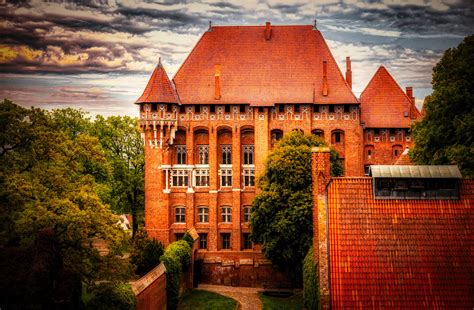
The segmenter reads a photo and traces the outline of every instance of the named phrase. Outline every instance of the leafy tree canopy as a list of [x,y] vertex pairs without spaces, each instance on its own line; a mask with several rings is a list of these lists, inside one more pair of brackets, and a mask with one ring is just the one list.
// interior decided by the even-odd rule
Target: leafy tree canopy
[[[252,239],[256,242],[262,244],[264,255],[273,262],[291,271],[301,272],[302,262],[312,242],[312,208],[313,208],[311,187],[312,181],[311,171],[312,165],[311,147],[327,145],[324,141],[314,135],[306,136],[295,130],[285,135],[268,156],[266,163],[266,169],[258,184],[262,191],[253,201],[251,217]],[[336,151],[331,149],[331,173],[336,176],[342,174],[342,168]]]
[[425,103],[425,115],[422,121],[416,124],[413,129],[415,145],[410,154],[411,159],[418,164],[457,164],[465,177],[474,178],[474,34],[465,38],[463,42],[456,48],[448,49],[433,70],[433,77],[432,81],[433,89],[432,95],[428,97]]

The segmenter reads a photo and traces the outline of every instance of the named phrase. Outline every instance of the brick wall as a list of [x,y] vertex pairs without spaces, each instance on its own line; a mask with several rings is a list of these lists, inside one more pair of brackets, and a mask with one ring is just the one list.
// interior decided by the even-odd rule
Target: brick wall
[[137,302],[136,310],[149,310],[166,309],[167,300],[166,291],[166,269],[163,264],[160,264],[144,276],[135,282],[131,283],[132,289],[136,296]]

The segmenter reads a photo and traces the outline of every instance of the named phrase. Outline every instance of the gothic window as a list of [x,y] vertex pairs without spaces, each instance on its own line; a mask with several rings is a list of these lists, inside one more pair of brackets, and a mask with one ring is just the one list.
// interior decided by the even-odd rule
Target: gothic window
[[223,223],[231,223],[231,207],[222,207],[221,210],[221,218]]
[[222,169],[220,170],[221,180],[221,186],[224,187],[231,187],[232,185],[232,169]]
[[206,233],[201,233],[203,234],[199,234],[199,248],[202,249],[207,249],[207,240],[208,234]]
[[195,113],[200,113],[201,111],[201,106],[199,105],[195,105]]
[[185,223],[185,208],[183,207],[176,207],[175,210],[175,222],[178,223]]
[[395,158],[399,157],[402,154],[403,150],[402,146],[400,145],[394,145],[392,148],[392,157]]
[[230,145],[221,145],[222,158],[221,159],[221,164],[228,165],[232,164],[232,158],[231,160],[232,150],[232,146]]
[[172,169],[171,172],[171,186],[174,187],[184,187],[188,186],[188,170],[182,169]]
[[195,172],[195,186],[198,187],[208,187],[209,185],[209,169],[195,169],[194,174]]
[[205,165],[209,164],[209,146],[207,145],[198,145],[198,164],[205,164]]
[[365,156],[366,160],[369,160],[373,158],[374,154],[374,146],[372,145],[366,145],[365,148]]
[[208,223],[208,214],[209,210],[208,207],[199,207],[198,210],[198,222],[201,223]]
[[281,140],[283,136],[283,132],[281,130],[275,129],[271,131],[271,147],[273,148],[276,143],[280,140]]
[[242,241],[242,246],[244,250],[247,249],[252,249],[252,243],[250,238],[250,234],[248,233],[243,233],[242,236],[243,236]]
[[243,171],[243,186],[246,187],[254,187],[255,185],[255,171],[254,167],[250,167],[246,168],[244,166]]
[[221,248],[224,249],[230,249],[231,247],[231,237],[230,233],[222,233],[221,236]]
[[177,161],[176,161],[178,165],[182,165],[186,164],[186,146],[184,145],[176,145],[176,149]]
[[243,219],[244,223],[249,223],[250,221],[251,211],[251,207],[244,207],[243,210],[244,211],[243,214],[244,214]]
[[254,163],[254,145],[244,145],[243,147],[244,161],[243,165],[253,165]]
[[340,130],[336,130],[332,132],[331,140],[332,144],[336,144],[343,143],[344,141],[344,132]]
[[324,131],[320,129],[314,129],[313,131],[312,129],[312,133],[311,131],[312,135],[313,135],[317,136],[321,138],[324,138]]
[[329,105],[329,111],[330,113],[334,113],[335,112],[335,108],[334,105]]
[[296,113],[300,113],[300,106],[301,105],[297,104],[295,105],[294,106],[294,112]]
[[344,105],[344,113],[349,113],[350,111],[350,105]]
[[245,105],[240,105],[240,113],[245,113]]
[[278,104],[278,109],[279,113],[284,113],[284,106],[285,105],[281,104],[279,106]]
[[230,113],[230,105],[225,105],[225,113]]

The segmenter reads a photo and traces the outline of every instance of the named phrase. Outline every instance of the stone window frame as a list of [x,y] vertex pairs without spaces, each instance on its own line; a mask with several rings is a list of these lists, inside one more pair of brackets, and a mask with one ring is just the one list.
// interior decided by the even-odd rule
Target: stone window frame
[[198,160],[197,164],[204,165],[208,165],[209,163],[209,146],[208,144],[206,145],[198,145],[197,148]]

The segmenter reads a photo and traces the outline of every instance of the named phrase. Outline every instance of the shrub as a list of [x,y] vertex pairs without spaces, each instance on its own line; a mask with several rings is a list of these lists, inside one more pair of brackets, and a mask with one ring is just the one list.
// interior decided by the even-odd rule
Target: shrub
[[193,247],[194,241],[193,237],[188,233],[190,232],[186,232],[183,238],[181,239],[184,240],[188,243],[191,248]]
[[304,302],[306,309],[310,310],[314,310],[319,309],[319,297],[318,280],[317,267],[313,259],[313,247],[310,247],[304,260],[303,265],[303,296]]
[[135,271],[137,275],[142,276],[146,274],[160,263],[160,257],[164,254],[164,249],[162,244],[154,239],[149,239],[146,232],[143,228],[142,230],[138,231],[135,237],[133,244],[133,248],[131,254],[130,259],[132,263],[135,267]]
[[178,302],[179,296],[179,281],[181,273],[188,268],[191,260],[191,248],[187,242],[182,240],[171,243],[166,249],[165,252],[161,258],[161,262],[165,265],[166,269],[167,277],[167,308],[171,310],[177,309]]
[[91,297],[86,303],[85,306],[86,309],[103,310],[101,309],[131,310],[135,309],[136,303],[136,298],[129,284],[123,283],[102,283],[92,288],[90,293]]

